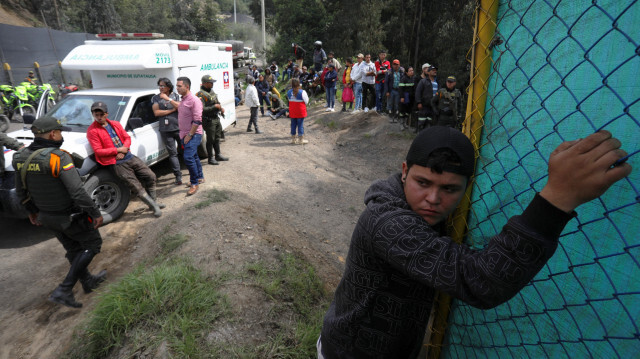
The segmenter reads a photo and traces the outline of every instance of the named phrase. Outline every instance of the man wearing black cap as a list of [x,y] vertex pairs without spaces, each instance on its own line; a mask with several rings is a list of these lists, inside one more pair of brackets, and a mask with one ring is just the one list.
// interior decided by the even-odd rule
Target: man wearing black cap
[[453,76],[449,76],[446,81],[446,86],[442,88],[438,89],[437,93],[432,97],[431,104],[432,110],[439,126],[445,126],[460,129],[462,110],[462,96],[460,90],[455,88],[456,82],[456,78]]
[[220,115],[224,116],[225,111],[222,107],[213,89],[213,85],[216,80],[209,75],[204,75],[202,78],[201,89],[196,95],[201,101],[203,105],[202,117],[203,123],[203,129],[206,135],[206,146],[208,157],[208,163],[211,165],[218,165],[220,161],[228,161],[227,157],[222,156],[220,149],[220,141],[222,134],[222,126],[219,117]]
[[91,110],[94,120],[87,130],[87,138],[95,154],[96,161],[103,166],[109,166],[118,177],[154,212],[154,216],[160,217],[165,206],[157,202],[156,181],[156,175],[144,162],[130,152],[131,139],[120,123],[108,119],[108,108],[104,102],[99,101],[92,103]]
[[436,124],[435,117],[431,105],[431,101],[439,89],[439,85],[437,81],[437,67],[434,65],[429,65],[426,69],[426,76],[419,81],[416,87],[415,98],[417,104],[418,114],[418,124],[415,131],[418,132],[423,128]]
[[553,254],[558,244],[558,238],[567,222],[576,215],[574,208],[602,195],[611,185],[631,173],[631,165],[611,166],[627,153],[620,149],[621,143],[606,131],[600,131],[584,139],[563,143],[550,155],[548,182],[540,193],[536,194],[522,215],[511,217],[500,233],[493,237],[483,250],[473,250],[465,245],[456,243],[444,234],[444,222],[461,201],[474,171],[475,150],[472,144],[461,132],[448,127],[436,126],[421,131],[411,145],[401,172],[374,183],[365,194],[366,207],[354,230],[343,276],[324,320],[318,344],[318,358],[417,358],[432,308],[435,291],[441,291],[478,308],[489,309],[507,301],[529,283]]
[[63,281],[48,298],[49,301],[75,308],[82,307],[81,303],[76,302],[72,290],[77,281],[81,282],[84,292],[89,293],[107,278],[105,270],[94,276],[87,269],[94,256],[100,252],[102,241],[98,228],[104,221],[101,213],[83,187],[83,183],[75,167],[72,157],[67,153],[59,149],[63,142],[62,132],[71,130],[54,117],[42,117],[34,121],[31,129],[35,137],[32,143],[14,154],[13,163],[16,170],[16,192],[29,213],[31,223],[38,226],[43,225],[52,231],[66,250],[66,257],[71,265],[67,275]]

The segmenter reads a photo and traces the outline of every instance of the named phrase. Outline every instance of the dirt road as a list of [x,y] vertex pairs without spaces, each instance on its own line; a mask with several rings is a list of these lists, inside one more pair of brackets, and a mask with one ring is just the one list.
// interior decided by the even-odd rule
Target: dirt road
[[[104,240],[103,249],[91,265],[91,270],[108,269],[110,281],[117,280],[142,261],[158,254],[158,238],[167,233],[182,233],[190,238],[180,249],[179,254],[191,257],[203,270],[211,272],[240,266],[258,259],[267,259],[282,251],[299,252],[314,266],[329,288],[335,288],[342,272],[352,230],[363,207],[363,194],[372,181],[398,171],[411,139],[397,124],[390,124],[387,117],[375,114],[325,113],[320,106],[311,110],[305,124],[307,146],[291,145],[289,119],[272,120],[267,117],[258,118],[262,134],[247,133],[248,109],[239,107],[238,127],[229,127],[221,151],[232,160],[218,166],[204,165],[206,182],[196,195],[187,198],[185,186],[175,186],[166,161],[154,167],[159,179],[159,197],[167,206],[162,217],[156,220],[138,199],[130,204],[123,217],[101,229]],[[74,329],[94,305],[95,295],[86,295],[76,286],[76,298],[85,305],[80,311],[54,305],[46,301],[48,295],[62,279],[68,268],[62,247],[46,230],[31,226],[28,222],[0,219],[0,358],[57,358],[69,344]],[[244,313],[259,324],[261,312],[251,309],[252,303],[243,292],[231,290],[232,302],[245,307]],[[231,199],[200,209],[194,208],[212,188],[225,192]],[[236,337],[255,337],[256,326],[236,327]]]

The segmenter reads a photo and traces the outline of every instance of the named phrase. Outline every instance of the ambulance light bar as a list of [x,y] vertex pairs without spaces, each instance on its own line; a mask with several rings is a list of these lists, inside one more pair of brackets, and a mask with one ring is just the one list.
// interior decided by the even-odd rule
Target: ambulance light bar
[[97,38],[105,40],[110,39],[153,39],[164,38],[164,34],[156,33],[107,33],[105,34],[96,34]]

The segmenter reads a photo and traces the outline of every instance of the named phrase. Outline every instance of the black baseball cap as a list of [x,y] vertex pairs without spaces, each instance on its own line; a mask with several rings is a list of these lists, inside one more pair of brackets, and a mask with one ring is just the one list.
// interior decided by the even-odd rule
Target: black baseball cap
[[428,158],[433,151],[443,148],[449,149],[458,155],[460,159],[460,163],[447,163],[443,168],[444,171],[462,175],[469,178],[473,175],[475,166],[475,150],[473,144],[464,134],[457,130],[446,126],[434,126],[423,130],[416,137],[412,143],[406,157],[407,164],[408,163],[431,168]]
[[31,129],[34,134],[40,134],[49,132],[54,130],[71,131],[71,127],[63,126],[60,121],[60,120],[52,116],[44,116],[35,120],[32,125]]
[[95,111],[96,110],[100,110],[106,113],[108,113],[108,109],[106,103],[105,103],[101,101],[96,101],[98,102],[94,102],[91,107],[91,112]]

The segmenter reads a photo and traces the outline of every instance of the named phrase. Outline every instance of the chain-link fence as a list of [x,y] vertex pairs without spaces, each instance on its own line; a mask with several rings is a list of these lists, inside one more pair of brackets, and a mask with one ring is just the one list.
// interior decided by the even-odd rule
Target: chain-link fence
[[477,173],[471,194],[466,225],[466,243],[480,249],[494,233],[499,232],[509,217],[520,214],[546,182],[548,156],[562,141],[583,138],[603,127],[619,138],[629,155],[628,162],[636,169],[630,176],[618,182],[602,197],[578,208],[578,216],[564,229],[557,252],[535,279],[510,301],[491,310],[478,310],[454,299],[449,309],[446,333],[436,326],[434,333],[444,335],[444,341],[429,353],[441,351],[441,357],[464,358],[636,358],[640,349],[640,212],[640,105],[640,3],[636,1],[483,0],[479,4],[476,21],[472,79],[465,131],[479,146]]

